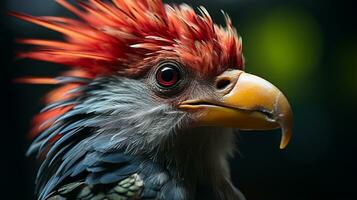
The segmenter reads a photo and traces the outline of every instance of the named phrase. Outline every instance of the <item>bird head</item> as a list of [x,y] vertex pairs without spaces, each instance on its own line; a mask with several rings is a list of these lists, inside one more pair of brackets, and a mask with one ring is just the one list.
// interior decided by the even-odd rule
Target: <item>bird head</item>
[[35,46],[34,50],[19,53],[19,57],[35,59],[64,65],[69,68],[66,72],[55,78],[28,77],[18,81],[30,83],[57,84],[61,86],[46,96],[45,100],[48,105],[34,120],[34,127],[31,133],[36,137],[32,150],[46,151],[48,157],[52,156],[62,148],[81,144],[87,148],[100,148],[107,150],[125,147],[128,152],[140,153],[175,144],[175,139],[186,133],[195,134],[193,130],[203,127],[218,130],[229,128],[245,130],[266,130],[282,128],[281,149],[287,145],[291,136],[292,120],[292,112],[286,97],[274,85],[263,79],[245,72],[241,40],[229,17],[225,13],[226,27],[216,25],[206,10],[201,6],[197,12],[187,5],[171,6],[164,4],[159,0],[121,1],[104,2],[97,0],[92,0],[87,3],[78,3],[79,8],[63,0],[56,1],[78,16],[80,20],[61,17],[34,17],[18,13],[11,13],[17,17],[60,33],[65,37],[62,41],[31,39],[23,39],[18,42]]

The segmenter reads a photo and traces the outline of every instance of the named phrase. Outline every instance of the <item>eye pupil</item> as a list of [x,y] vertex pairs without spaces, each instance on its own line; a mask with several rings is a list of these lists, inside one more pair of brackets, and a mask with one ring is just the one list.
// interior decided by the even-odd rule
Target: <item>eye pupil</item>
[[167,64],[163,64],[159,69],[157,73],[157,77],[156,77],[158,84],[164,87],[171,87],[175,85],[179,80],[179,70],[175,64],[169,63],[165,63]]
[[172,81],[175,77],[175,72],[172,68],[166,67],[165,68],[161,70],[161,77],[163,81],[168,82]]

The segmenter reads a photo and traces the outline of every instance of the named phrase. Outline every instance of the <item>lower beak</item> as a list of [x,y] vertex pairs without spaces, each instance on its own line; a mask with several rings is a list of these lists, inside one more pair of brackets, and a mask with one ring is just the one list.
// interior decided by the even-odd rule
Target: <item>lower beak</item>
[[267,81],[259,77],[235,69],[234,73],[231,72],[223,78],[228,79],[235,80],[229,92],[220,96],[219,100],[195,99],[182,102],[179,106],[179,108],[191,113],[192,113],[196,121],[196,126],[216,126],[238,128],[242,130],[268,130],[275,129],[280,127],[282,130],[282,136],[280,146],[283,150],[287,145],[292,135],[292,111],[288,101],[279,89]]

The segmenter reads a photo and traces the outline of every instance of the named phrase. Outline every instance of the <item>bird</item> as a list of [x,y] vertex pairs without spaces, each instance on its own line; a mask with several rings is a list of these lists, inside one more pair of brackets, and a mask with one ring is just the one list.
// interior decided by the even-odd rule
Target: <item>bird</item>
[[34,155],[40,164],[36,179],[35,197],[40,200],[64,200],[68,199],[89,200],[147,200],[151,199],[164,200],[216,199],[229,200],[244,200],[244,196],[231,180],[228,159],[234,156],[236,148],[236,133],[240,130],[269,130],[282,128],[281,149],[286,147],[292,135],[293,117],[291,106],[282,92],[267,80],[245,72],[245,61],[242,50],[242,40],[228,15],[224,11],[225,25],[217,25],[203,6],[194,9],[186,4],[166,4],[159,0],[93,0],[70,3],[65,0],[56,0],[56,2],[73,13],[74,17],[33,16],[13,11],[9,15],[59,33],[62,39],[39,39],[33,38],[17,39],[18,43],[32,47],[17,53],[18,58],[38,60],[63,65],[62,71],[54,77],[44,76],[30,76],[18,78],[18,83],[54,85],[54,89],[43,97],[44,108],[33,118],[29,137],[33,140],[26,154]]

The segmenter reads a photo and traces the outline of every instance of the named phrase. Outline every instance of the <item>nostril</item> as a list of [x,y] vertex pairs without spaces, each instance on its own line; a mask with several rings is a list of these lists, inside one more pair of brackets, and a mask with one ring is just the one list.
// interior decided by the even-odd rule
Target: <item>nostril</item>
[[223,78],[219,80],[218,80],[216,84],[216,88],[220,90],[222,90],[226,88],[231,84],[231,80],[227,78]]

